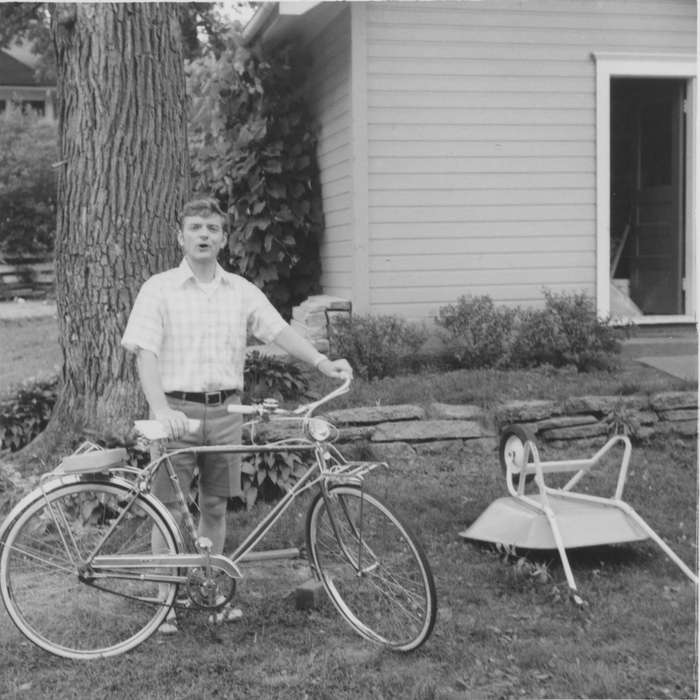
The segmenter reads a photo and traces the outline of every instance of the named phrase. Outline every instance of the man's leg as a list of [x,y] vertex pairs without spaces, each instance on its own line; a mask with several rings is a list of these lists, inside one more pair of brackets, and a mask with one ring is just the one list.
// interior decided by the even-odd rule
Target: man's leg
[[223,553],[226,530],[226,523],[227,497],[202,493],[201,487],[199,494],[200,516],[198,528],[199,535],[210,539],[212,543],[212,553],[217,554]]

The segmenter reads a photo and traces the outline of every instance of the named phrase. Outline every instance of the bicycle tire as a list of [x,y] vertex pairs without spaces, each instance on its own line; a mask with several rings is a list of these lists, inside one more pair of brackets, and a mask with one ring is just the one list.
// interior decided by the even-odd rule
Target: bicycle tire
[[[435,623],[437,599],[434,581],[427,559],[420,544],[395,514],[375,496],[354,485],[335,485],[328,489],[328,500],[319,492],[310,504],[306,521],[306,540],[310,563],[339,613],[364,638],[396,651],[410,651],[416,649],[429,638]],[[329,502],[338,533],[336,537],[329,515]]]
[[[90,570],[81,566],[77,558],[88,556],[118,517],[123,518],[100,547],[99,554],[151,554],[151,537],[154,526],[161,532],[169,552],[177,553],[181,537],[159,510],[159,501],[140,494],[125,514],[127,496],[133,493],[128,484],[118,479],[95,479],[72,477],[48,485],[32,493],[11,513],[0,537],[0,595],[14,624],[33,643],[52,654],[71,659],[92,659],[114,656],[130,650],[147,639],[164,620],[175,599],[177,584],[116,577],[116,572],[98,571],[104,578],[90,580]],[[145,574],[156,569],[133,568],[125,574]]]

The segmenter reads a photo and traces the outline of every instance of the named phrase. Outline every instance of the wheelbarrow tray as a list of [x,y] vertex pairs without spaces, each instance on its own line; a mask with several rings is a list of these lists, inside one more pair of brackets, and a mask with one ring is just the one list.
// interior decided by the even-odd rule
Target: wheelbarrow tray
[[[573,494],[556,495],[550,491],[547,500],[556,520],[565,548],[585,547],[647,540],[648,535],[637,523],[612,501],[603,503],[580,500]],[[544,511],[540,494],[527,495],[527,500],[510,496],[498,498],[483,512],[471,526],[458,534],[466,539],[477,540],[510,545],[525,549],[557,549],[550,523]]]

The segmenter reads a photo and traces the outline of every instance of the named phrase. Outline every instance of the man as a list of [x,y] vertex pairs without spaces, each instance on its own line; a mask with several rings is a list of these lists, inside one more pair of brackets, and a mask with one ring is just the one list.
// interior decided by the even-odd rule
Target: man
[[[294,357],[315,367],[327,376],[340,379],[353,373],[347,360],[330,360],[292,330],[257,287],[240,276],[225,272],[217,263],[217,256],[226,244],[225,216],[214,199],[189,200],[183,207],[177,239],[184,255],[179,267],[155,275],[145,282],[137,297],[121,342],[123,347],[136,354],[139,379],[153,417],[169,428],[176,448],[189,445],[240,443],[240,420],[227,413],[229,403],[240,402],[248,332],[264,342],[273,342]],[[199,476],[200,535],[211,540],[213,553],[223,552],[227,498],[241,494],[239,457],[231,454],[211,454],[201,456]],[[154,481],[153,493],[168,506],[178,522],[182,516],[166,472],[161,468]],[[190,484],[197,464],[194,455],[181,455],[172,461],[184,489]],[[230,608],[223,611],[219,619],[235,619],[241,615],[239,610]],[[176,619],[171,615],[161,629],[165,632],[176,632]],[[188,432],[188,419],[200,420],[200,427],[194,435]],[[163,551],[164,545],[159,534],[154,533],[153,551]]]

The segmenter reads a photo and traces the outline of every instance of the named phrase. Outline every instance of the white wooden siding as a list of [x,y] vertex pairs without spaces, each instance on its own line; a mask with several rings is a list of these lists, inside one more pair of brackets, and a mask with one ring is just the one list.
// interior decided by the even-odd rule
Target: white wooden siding
[[324,293],[351,299],[353,286],[352,271],[352,237],[353,231],[351,166],[352,160],[350,82],[350,16],[348,10],[335,17],[314,40],[310,46],[313,53],[313,67],[309,78],[310,92],[309,104],[314,109],[314,117],[319,126],[317,153],[320,170],[325,226],[321,247],[322,283]]
[[440,306],[455,301],[460,294],[489,294],[495,301],[512,304],[540,304],[543,289],[595,292],[595,68],[592,51],[616,51],[688,53],[696,50],[695,0],[485,0],[479,2],[374,2],[366,3],[370,302],[372,313],[397,313],[412,318],[432,318]]

